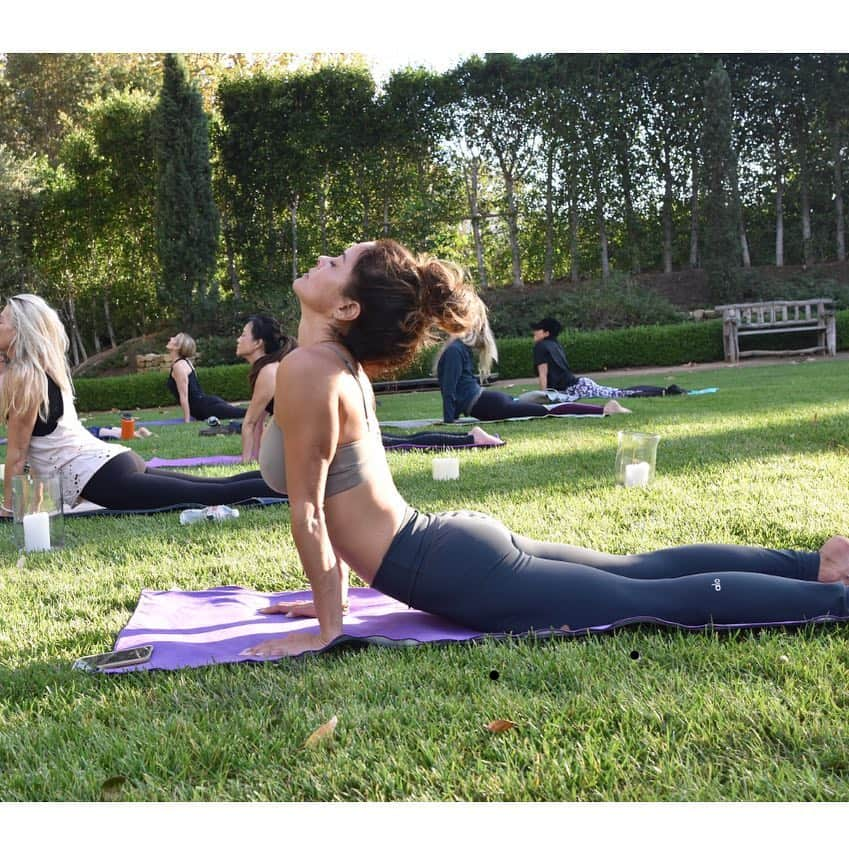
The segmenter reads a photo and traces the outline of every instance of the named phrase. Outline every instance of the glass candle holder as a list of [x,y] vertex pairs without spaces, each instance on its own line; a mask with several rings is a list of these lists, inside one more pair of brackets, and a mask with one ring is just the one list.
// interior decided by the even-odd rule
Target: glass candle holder
[[657,447],[660,437],[654,434],[624,431],[619,431],[618,436],[618,447],[615,463],[615,479],[617,484],[626,487],[646,487],[654,480],[655,472]]
[[13,523],[15,542],[19,550],[27,552],[47,551],[64,545],[64,521],[61,478],[59,473],[40,475],[17,475],[12,478],[13,512]]

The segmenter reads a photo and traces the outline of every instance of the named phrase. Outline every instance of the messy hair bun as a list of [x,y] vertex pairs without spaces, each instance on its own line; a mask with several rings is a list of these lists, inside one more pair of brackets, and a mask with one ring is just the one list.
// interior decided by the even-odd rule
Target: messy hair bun
[[437,339],[435,332],[441,330],[452,335],[463,334],[479,326],[485,318],[484,305],[458,265],[426,255],[416,256],[394,240],[380,240],[362,252],[353,267],[345,295],[360,304],[360,315],[340,332],[340,340],[370,375],[395,372],[409,365],[423,346]]

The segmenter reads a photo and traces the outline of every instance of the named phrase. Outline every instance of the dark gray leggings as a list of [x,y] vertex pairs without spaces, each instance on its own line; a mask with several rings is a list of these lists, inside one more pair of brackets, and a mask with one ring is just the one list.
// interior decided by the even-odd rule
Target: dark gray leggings
[[280,497],[280,493],[272,490],[263,481],[259,470],[226,477],[208,478],[155,469],[147,469],[144,460],[133,451],[127,451],[113,457],[99,469],[82,490],[82,496],[91,502],[110,509],[127,510],[143,510],[185,504],[215,505],[236,503],[254,497]]
[[558,405],[550,410],[543,405],[530,402],[522,402],[515,400],[512,396],[493,390],[483,390],[475,402],[468,411],[469,415],[483,421],[497,421],[511,418],[542,417],[549,415],[604,415],[604,410],[602,406],[578,403],[563,403]]
[[408,508],[407,518],[390,547],[372,584],[374,588],[415,608],[441,616],[482,632],[500,633],[559,628],[580,631],[636,621],[648,621],[692,627],[715,625],[747,627],[849,618],[847,587],[840,583],[818,583],[819,553],[729,545],[692,545],[627,556],[610,555],[568,545],[535,541],[512,533],[501,522],[483,514],[466,511],[425,515]]

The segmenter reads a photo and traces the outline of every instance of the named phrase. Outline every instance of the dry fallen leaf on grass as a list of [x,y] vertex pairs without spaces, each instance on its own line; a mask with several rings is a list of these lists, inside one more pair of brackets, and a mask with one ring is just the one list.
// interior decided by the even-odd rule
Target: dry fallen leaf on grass
[[101,801],[116,801],[120,799],[125,784],[127,780],[125,776],[114,776],[104,781],[101,787]]
[[510,729],[516,726],[516,723],[509,720],[498,719],[500,720],[495,720],[485,725],[485,729],[493,733],[501,733]]
[[305,743],[306,747],[310,748],[314,747],[326,739],[332,736],[335,730],[338,720],[337,716],[333,715],[330,720],[317,728],[307,739]]

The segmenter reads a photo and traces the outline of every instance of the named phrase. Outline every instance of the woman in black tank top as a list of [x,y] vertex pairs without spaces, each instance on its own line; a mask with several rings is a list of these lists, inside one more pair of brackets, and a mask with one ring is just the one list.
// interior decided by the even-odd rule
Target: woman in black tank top
[[213,416],[220,418],[243,419],[246,413],[246,408],[231,404],[218,396],[203,394],[192,360],[196,353],[196,344],[193,338],[185,333],[179,333],[170,339],[166,347],[172,358],[172,365],[166,385],[181,408],[186,423],[192,419],[203,420]]

